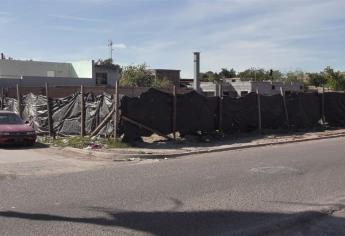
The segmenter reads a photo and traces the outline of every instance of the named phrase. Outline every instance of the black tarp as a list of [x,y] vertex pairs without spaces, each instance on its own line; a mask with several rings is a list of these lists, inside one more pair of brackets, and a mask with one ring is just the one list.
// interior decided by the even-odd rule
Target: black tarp
[[227,133],[239,132],[245,132],[252,131],[258,128],[258,115],[257,96],[255,93],[251,93],[243,97],[237,98],[223,97],[222,114],[222,127],[223,131]]
[[[150,89],[139,97],[132,98],[125,96],[121,99],[121,105],[120,107],[122,115],[133,120],[158,131],[164,134],[169,134],[172,130],[172,95],[155,89]],[[149,136],[153,133],[144,129],[140,129],[139,127],[128,122],[121,121],[121,125],[124,126],[119,129],[124,131],[124,140],[135,140],[143,136]]]
[[[324,99],[325,119],[327,123],[331,126],[338,127],[344,127],[345,125],[345,94],[343,93],[332,93],[328,92],[324,94]],[[322,94],[320,94],[321,98]]]
[[280,128],[287,127],[286,117],[285,115],[283,99],[281,95],[274,95],[272,96],[260,96],[261,108],[261,114],[262,128],[265,129],[276,129]]
[[320,105],[320,99],[317,93],[300,93],[296,94],[291,94],[286,97],[287,108],[290,122],[290,126],[295,129],[301,129],[312,128],[318,126],[321,118]]
[[194,134],[198,132],[208,133],[209,132],[213,132],[216,128],[218,100],[216,97],[206,97],[194,91],[189,93],[188,93],[177,96],[177,129],[181,135]]

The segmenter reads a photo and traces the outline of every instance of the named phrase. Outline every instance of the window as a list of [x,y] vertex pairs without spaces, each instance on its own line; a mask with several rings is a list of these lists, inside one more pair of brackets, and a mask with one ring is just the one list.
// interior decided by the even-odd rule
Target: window
[[96,73],[96,85],[107,85],[108,79],[107,73]]
[[55,71],[47,71],[47,77],[55,77]]
[[303,90],[303,86],[301,84],[300,89],[301,90]]
[[272,90],[275,90],[275,85],[272,85]]
[[248,94],[248,91],[241,91],[241,96],[244,96]]

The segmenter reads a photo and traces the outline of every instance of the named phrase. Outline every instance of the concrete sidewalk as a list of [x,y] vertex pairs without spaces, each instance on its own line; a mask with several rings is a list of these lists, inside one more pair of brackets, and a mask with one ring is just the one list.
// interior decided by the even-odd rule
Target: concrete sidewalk
[[67,147],[62,149],[62,151],[66,151],[80,155],[84,155],[89,158],[91,157],[105,160],[116,161],[131,161],[143,159],[156,159],[175,158],[188,155],[235,150],[272,145],[279,145],[298,142],[301,142],[340,137],[345,137],[345,129],[340,129],[336,130],[331,130],[320,132],[294,133],[281,135],[257,135],[253,134],[234,138],[233,137],[220,141],[216,141],[211,143],[195,142],[190,143],[166,142],[145,143],[136,148],[114,149],[99,149],[93,150],[79,149]]
[[27,148],[25,147],[11,148],[0,148],[0,180],[7,179],[14,179],[18,177],[29,176],[37,176],[52,175],[75,172],[83,171],[104,166],[107,164],[104,162],[97,162],[92,159],[88,160],[83,156],[67,153],[56,152],[56,150],[48,147],[42,147],[39,145]]

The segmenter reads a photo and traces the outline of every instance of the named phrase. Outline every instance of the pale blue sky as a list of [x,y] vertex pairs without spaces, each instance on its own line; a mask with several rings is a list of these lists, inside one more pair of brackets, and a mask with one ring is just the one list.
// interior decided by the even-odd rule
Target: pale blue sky
[[15,58],[55,61],[66,61],[104,58],[108,57],[107,40],[112,39],[115,44],[115,62],[122,65],[146,63],[153,68],[162,68],[181,69],[184,77],[191,76],[193,70],[192,51],[201,51],[202,71],[212,70],[218,71],[223,67],[234,68],[239,71],[251,67],[258,67],[280,69],[284,71],[299,69],[307,71],[319,71],[329,64],[336,69],[345,71],[345,13],[345,0],[177,0],[173,1],[163,0],[0,0],[0,51]]

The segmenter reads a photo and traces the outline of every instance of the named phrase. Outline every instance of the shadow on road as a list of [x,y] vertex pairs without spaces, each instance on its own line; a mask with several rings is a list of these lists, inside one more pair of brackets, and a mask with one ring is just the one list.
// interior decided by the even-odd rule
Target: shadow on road
[[[122,227],[127,229],[149,233],[156,235],[217,235],[221,234],[230,235],[264,235],[277,235],[286,235],[282,231],[286,229],[290,231],[295,227],[302,228],[308,232],[306,228],[310,222],[315,222],[327,220],[333,222],[332,233],[338,233],[334,230],[344,230],[344,228],[337,228],[336,226],[344,227],[345,223],[345,219],[332,216],[318,212],[308,212],[292,214],[269,213],[251,212],[225,211],[193,211],[189,212],[169,211],[164,212],[126,211],[115,212],[113,211],[103,211],[105,217],[99,217],[89,218],[62,216],[47,214],[37,214],[9,211],[0,212],[0,218],[7,218],[22,219],[34,221],[80,223],[110,227]],[[313,235],[308,233],[303,235]]]
[[12,145],[0,145],[0,149],[13,150],[18,150],[35,149],[40,149],[49,148],[49,145],[48,145],[41,143],[36,143],[32,146],[22,145],[18,144]]

